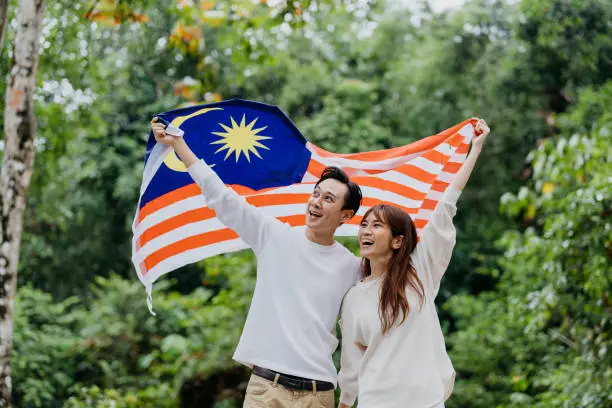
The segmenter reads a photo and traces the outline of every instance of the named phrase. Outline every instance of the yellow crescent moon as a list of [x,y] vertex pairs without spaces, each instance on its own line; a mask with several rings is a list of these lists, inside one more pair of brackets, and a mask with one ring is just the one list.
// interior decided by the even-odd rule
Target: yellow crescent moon
[[[187,172],[186,166],[184,164],[177,156],[173,149],[171,150],[164,160],[165,165],[172,170],[179,172]],[[221,108],[204,108],[193,113],[189,115],[177,117],[170,123],[173,125],[180,128],[180,126],[187,120],[193,117],[197,116],[202,115],[210,111],[217,110],[224,110]]]

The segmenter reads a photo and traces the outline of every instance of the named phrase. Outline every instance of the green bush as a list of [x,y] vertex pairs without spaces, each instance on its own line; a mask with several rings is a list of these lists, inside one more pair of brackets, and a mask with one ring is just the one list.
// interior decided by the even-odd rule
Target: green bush
[[522,188],[517,195],[509,194],[502,197],[502,209],[507,215],[521,219],[524,229],[507,231],[498,243],[505,253],[499,261],[499,270],[489,272],[500,278],[496,291],[478,296],[455,296],[446,306],[458,319],[459,330],[449,337],[452,358],[459,373],[456,392],[448,406],[484,406],[493,401],[500,407],[604,407],[610,404],[609,386],[612,382],[612,354],[610,350],[612,327],[610,308],[612,257],[612,184],[610,180],[612,169],[611,154],[612,116],[603,110],[595,122],[586,121],[579,113],[596,111],[599,105],[612,106],[612,81],[599,91],[586,90],[580,103],[572,112],[560,118],[563,134],[559,139],[544,141],[532,155],[533,178],[530,186]]

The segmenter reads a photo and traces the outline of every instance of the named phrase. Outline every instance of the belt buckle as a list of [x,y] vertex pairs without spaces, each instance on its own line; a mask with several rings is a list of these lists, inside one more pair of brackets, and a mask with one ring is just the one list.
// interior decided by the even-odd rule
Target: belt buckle
[[304,385],[304,382],[305,381],[287,377],[284,379],[290,384],[288,384],[290,388],[292,388],[296,390],[303,390],[305,389]]
[[304,390],[304,388],[303,381],[301,380],[295,379],[291,379],[294,385],[294,388],[298,390]]

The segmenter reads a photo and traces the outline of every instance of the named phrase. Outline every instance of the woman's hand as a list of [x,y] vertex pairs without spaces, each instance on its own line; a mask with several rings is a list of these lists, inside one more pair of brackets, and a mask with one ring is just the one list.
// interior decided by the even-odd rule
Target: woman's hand
[[338,406],[338,408],[350,408],[349,406],[341,402],[340,402]]
[[483,145],[486,139],[490,133],[490,128],[484,120],[479,118],[475,126],[475,136],[472,140],[472,147],[480,149]]

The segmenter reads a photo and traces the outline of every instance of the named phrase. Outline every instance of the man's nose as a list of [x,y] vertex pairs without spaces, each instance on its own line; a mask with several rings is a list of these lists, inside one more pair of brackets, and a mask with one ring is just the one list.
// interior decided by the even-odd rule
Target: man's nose
[[321,197],[312,197],[311,200],[311,204],[313,205],[320,206],[321,202]]

